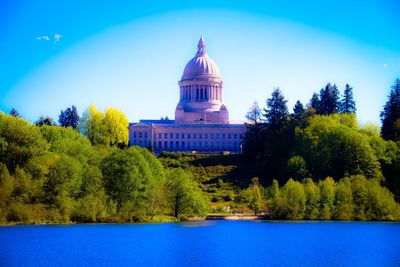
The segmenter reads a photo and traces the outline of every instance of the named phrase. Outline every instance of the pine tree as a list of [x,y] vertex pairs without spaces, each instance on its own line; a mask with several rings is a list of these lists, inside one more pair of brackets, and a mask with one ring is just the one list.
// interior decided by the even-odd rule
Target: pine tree
[[267,109],[264,109],[265,114],[264,114],[266,122],[273,128],[280,128],[287,122],[289,115],[288,109],[287,106],[287,101],[282,93],[279,88],[275,88],[271,96],[271,98],[267,99],[266,103],[267,105]]
[[316,113],[318,113],[320,102],[319,96],[318,94],[314,92],[311,99],[310,100],[308,104],[308,109],[312,108],[313,109],[314,109]]
[[40,117],[35,123],[36,126],[43,126],[45,125],[52,126],[56,125],[54,121],[53,122],[53,118],[46,116],[48,117],[41,116]]
[[305,113],[305,110],[303,104],[298,100],[295,105],[293,109],[294,113],[294,115],[293,113],[295,119],[299,119],[303,117]]
[[344,92],[343,97],[340,103],[340,108],[339,112],[342,113],[355,113],[356,111],[356,106],[355,102],[353,98],[353,88],[348,85],[350,84],[346,84]]
[[332,85],[329,83],[324,87],[326,88],[321,89],[320,94],[320,102],[319,109],[317,109],[317,114],[326,115],[337,113],[339,105],[339,92],[336,85]]
[[59,120],[58,120],[61,126],[67,127],[71,127],[74,129],[76,129],[79,123],[79,120],[80,118],[77,111],[77,109],[74,105],[70,108],[67,108],[65,111],[61,110],[61,112],[59,116]]
[[400,79],[396,79],[394,84],[388,97],[389,98],[385,105],[383,110],[380,115],[382,123],[381,133],[383,138],[387,140],[400,141]]

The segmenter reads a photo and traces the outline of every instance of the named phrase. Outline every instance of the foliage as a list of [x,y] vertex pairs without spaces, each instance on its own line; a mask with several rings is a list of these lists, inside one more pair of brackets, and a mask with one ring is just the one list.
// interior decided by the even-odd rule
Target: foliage
[[10,115],[16,117],[21,117],[18,111],[14,108],[12,108],[9,114]]
[[378,179],[368,179],[361,175],[358,175],[341,178],[337,183],[330,177],[319,181],[317,185],[310,179],[306,179],[300,182],[289,179],[284,186],[280,187],[275,179],[271,186],[266,188],[266,193],[268,216],[273,219],[307,219],[311,220],[315,219],[330,220],[400,220],[400,205],[396,203],[393,196],[387,188],[381,186]]
[[339,92],[336,85],[331,85],[329,82],[325,87],[320,90],[320,99],[319,104],[317,110],[317,114],[324,115],[328,115],[332,114],[337,113],[339,106]]
[[288,119],[289,115],[287,105],[286,106],[287,101],[284,97],[280,89],[279,88],[275,88],[270,98],[266,100],[267,107],[264,111],[265,121],[273,128],[280,128]]
[[382,137],[386,140],[400,141],[400,79],[397,79],[391,89],[391,91],[388,97],[388,100],[385,105],[383,110],[380,115],[382,123],[381,134],[382,132]]
[[252,178],[251,183],[248,188],[243,191],[243,193],[246,203],[248,203],[249,208],[254,211],[254,215],[257,215],[263,207],[264,206],[263,187],[259,184],[259,180],[257,177],[253,177],[255,178]]
[[175,217],[178,218],[185,216],[206,216],[208,209],[208,204],[206,199],[198,184],[190,178],[188,174],[181,169],[177,168],[178,169],[172,169],[167,172],[167,180],[168,178],[167,186],[169,203]]
[[60,126],[68,127],[72,127],[73,129],[77,129],[79,122],[79,115],[77,111],[77,109],[73,104],[72,107],[65,110],[61,110],[58,121],[59,121]]
[[126,115],[117,109],[113,108],[107,108],[105,113],[99,111],[92,103],[84,113],[80,121],[80,130],[90,141],[94,145],[104,145],[124,147],[128,145],[128,121]]
[[339,112],[342,113],[356,113],[356,106],[355,102],[353,98],[353,88],[349,86],[351,85],[346,84],[342,99],[339,104]]
[[45,125],[52,126],[56,125],[56,124],[53,119],[53,118],[46,116],[47,117],[43,116],[40,116],[38,120],[35,123],[36,126],[41,126]]

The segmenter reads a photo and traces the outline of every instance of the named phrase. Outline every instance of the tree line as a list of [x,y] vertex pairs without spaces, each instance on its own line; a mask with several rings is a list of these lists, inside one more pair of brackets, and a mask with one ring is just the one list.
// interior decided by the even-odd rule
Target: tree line
[[[123,113],[109,107],[104,114],[91,106],[77,122],[76,110],[73,106],[60,116],[60,126],[51,126],[47,124],[33,124],[13,114],[9,115],[0,112],[0,223],[49,223],[72,222],[122,222],[171,219],[180,219],[192,216],[205,216],[208,209],[208,200],[190,174],[178,168],[164,168],[156,157],[146,149],[137,147],[127,147],[127,125]],[[68,113],[76,119],[69,118]],[[124,124],[124,131],[120,126]]]
[[330,177],[339,184],[344,177],[362,176],[367,179],[376,181],[379,186],[387,187],[399,202],[400,198],[400,126],[400,82],[398,78],[392,87],[386,104],[381,114],[382,125],[381,129],[372,124],[360,126],[356,118],[356,104],[353,98],[352,86],[346,85],[341,99],[336,85],[328,84],[320,90],[319,94],[314,93],[306,106],[297,101],[291,114],[288,109],[287,101],[279,88],[275,89],[270,97],[266,101],[266,108],[261,109],[255,101],[247,114],[247,132],[244,144],[244,154],[247,160],[257,161],[264,167],[267,182],[277,177],[280,184],[286,184],[289,180],[300,181],[309,178],[316,183]]

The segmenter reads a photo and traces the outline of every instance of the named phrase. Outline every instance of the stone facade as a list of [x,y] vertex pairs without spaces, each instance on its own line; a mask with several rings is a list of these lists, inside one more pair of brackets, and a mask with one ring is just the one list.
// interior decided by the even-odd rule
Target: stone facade
[[241,153],[242,143],[246,129],[244,123],[234,124],[229,122],[229,113],[226,107],[223,103],[223,82],[217,65],[206,53],[204,40],[202,36],[198,44],[198,49],[195,57],[188,62],[185,68],[181,79],[178,83],[180,88],[180,97],[175,112],[175,120],[142,120],[138,123],[130,123],[129,128],[129,135],[130,145],[136,145],[144,147],[151,147],[158,153],[164,151],[196,151],[204,153],[219,153],[224,152]]

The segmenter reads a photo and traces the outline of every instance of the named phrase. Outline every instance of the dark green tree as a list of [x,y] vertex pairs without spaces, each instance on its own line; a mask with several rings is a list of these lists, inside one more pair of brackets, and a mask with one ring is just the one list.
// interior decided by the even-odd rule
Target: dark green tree
[[320,103],[320,99],[318,94],[314,92],[311,99],[310,100],[308,104],[308,108],[311,108],[315,110],[315,112],[318,112],[319,110]]
[[348,84],[346,84],[342,99],[340,102],[340,107],[339,112],[342,113],[356,113],[356,104],[353,98],[353,88]]
[[339,92],[336,85],[332,85],[329,83],[325,86],[326,87],[321,89],[320,94],[320,102],[319,107],[317,110],[317,114],[326,115],[333,114],[338,112],[339,102]]
[[304,116],[306,111],[302,103],[298,100],[295,105],[293,109],[293,115],[295,119],[300,119]]
[[79,121],[80,118],[78,114],[77,109],[73,104],[72,107],[67,108],[65,111],[63,110],[62,109],[58,120],[60,125],[64,127],[71,127],[74,129],[76,129],[78,127]]
[[380,116],[382,123],[381,133],[383,138],[386,140],[400,141],[400,79],[397,79],[391,89],[391,91],[388,97],[389,98],[384,107],[384,109],[381,113]]
[[273,129],[278,129],[282,127],[288,120],[289,116],[289,114],[287,106],[287,101],[279,88],[275,88],[273,92],[272,93],[271,98],[268,98],[266,102],[268,108],[264,109],[264,114],[265,120],[269,126]]

